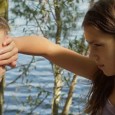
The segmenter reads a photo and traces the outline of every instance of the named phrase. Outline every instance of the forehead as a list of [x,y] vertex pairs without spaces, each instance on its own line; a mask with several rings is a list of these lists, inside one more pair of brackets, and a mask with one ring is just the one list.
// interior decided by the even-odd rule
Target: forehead
[[105,33],[92,26],[87,26],[85,27],[84,28],[84,36],[86,40],[86,41],[90,42],[94,41],[97,42],[109,42],[107,41],[112,39],[113,40],[114,39],[112,35]]

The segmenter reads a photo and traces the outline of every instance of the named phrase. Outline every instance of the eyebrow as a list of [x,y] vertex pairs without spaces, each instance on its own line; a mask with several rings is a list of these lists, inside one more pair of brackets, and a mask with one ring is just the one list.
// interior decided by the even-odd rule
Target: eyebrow
[[97,40],[89,41],[85,40],[90,44],[97,43],[98,41]]

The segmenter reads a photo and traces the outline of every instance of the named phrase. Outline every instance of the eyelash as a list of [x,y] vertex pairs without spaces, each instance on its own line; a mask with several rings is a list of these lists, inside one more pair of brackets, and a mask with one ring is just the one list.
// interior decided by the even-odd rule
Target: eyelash
[[91,46],[95,48],[98,48],[102,46],[102,44],[93,44],[88,46],[91,47]]
[[103,45],[101,44],[94,44],[94,46],[95,46],[99,47]]

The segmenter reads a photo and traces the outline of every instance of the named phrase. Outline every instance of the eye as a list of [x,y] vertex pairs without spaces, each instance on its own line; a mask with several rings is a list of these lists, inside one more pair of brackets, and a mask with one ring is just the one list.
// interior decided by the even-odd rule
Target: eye
[[102,45],[102,44],[92,44],[97,47],[103,46]]

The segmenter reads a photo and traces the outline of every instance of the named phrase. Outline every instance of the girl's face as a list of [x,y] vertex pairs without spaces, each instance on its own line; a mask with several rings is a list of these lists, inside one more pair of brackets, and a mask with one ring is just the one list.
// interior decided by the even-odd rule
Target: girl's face
[[105,33],[99,30],[94,27],[90,26],[86,26],[84,29],[84,35],[86,40],[89,44],[89,50],[90,52],[89,57],[95,61],[99,69],[101,69],[104,73],[105,75],[110,76],[115,75],[115,36],[108,34]]

